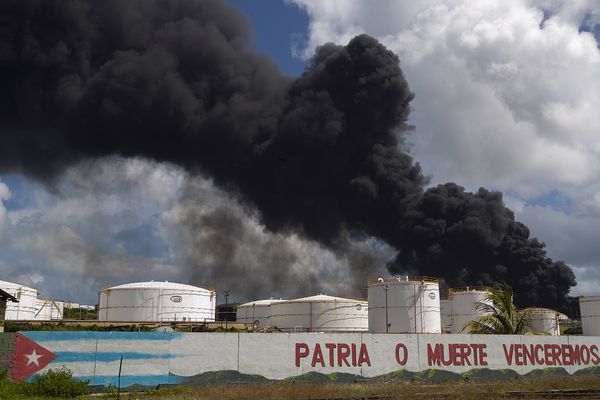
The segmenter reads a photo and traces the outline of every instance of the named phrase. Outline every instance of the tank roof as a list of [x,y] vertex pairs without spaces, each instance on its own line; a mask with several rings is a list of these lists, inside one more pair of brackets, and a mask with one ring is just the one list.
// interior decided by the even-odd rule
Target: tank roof
[[1,281],[0,279],[0,288],[5,289],[9,288],[10,289],[16,289],[23,288],[32,290],[36,290],[36,289],[17,283],[10,282],[6,281]]
[[559,314],[559,312],[548,308],[538,307],[529,307],[525,309],[528,310],[529,310],[534,313],[547,313],[545,312]]
[[105,291],[119,289],[171,289],[184,290],[199,291],[197,290],[206,291],[212,291],[212,290],[196,286],[172,282],[164,281],[149,281],[147,282],[136,282],[119,285],[105,288],[101,291]]
[[468,286],[464,287],[459,287],[449,288],[448,291],[448,297],[450,297],[455,294],[460,293],[465,293],[478,292],[489,293],[491,289],[491,287],[485,286]]
[[579,301],[600,301],[600,296],[579,296]]
[[275,303],[287,301],[288,300],[282,299],[276,299],[270,298],[272,299],[267,299],[251,301],[246,303],[241,304],[237,307],[247,307],[255,305],[259,305],[260,306],[265,305],[269,305]]
[[535,314],[552,313],[557,315],[559,320],[570,320],[570,318],[565,314],[555,310],[547,308],[539,307],[530,307],[525,310],[531,310],[531,312]]
[[439,284],[439,280],[437,278],[425,276],[400,276],[393,279],[387,279],[379,278],[376,280],[368,280],[368,286],[374,286],[384,284],[395,284],[418,283],[430,283]]
[[317,295],[311,296],[289,300],[287,302],[367,302],[364,300],[360,300],[347,298],[337,297],[321,294]]

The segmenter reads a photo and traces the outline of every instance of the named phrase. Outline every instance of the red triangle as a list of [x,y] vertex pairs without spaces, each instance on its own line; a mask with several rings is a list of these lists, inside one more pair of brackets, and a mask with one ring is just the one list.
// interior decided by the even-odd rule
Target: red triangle
[[16,341],[12,374],[13,381],[17,382],[27,378],[39,371],[56,358],[57,356],[35,342],[23,335],[16,333]]

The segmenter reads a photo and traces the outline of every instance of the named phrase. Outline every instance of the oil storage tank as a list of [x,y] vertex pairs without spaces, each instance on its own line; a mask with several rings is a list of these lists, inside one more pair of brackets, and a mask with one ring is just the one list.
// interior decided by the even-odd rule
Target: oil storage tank
[[103,289],[99,294],[98,321],[202,321],[211,322],[215,320],[216,293],[214,290],[179,283],[150,281],[124,284]]
[[449,289],[448,295],[450,302],[452,326],[451,329],[451,333],[468,333],[464,329],[469,322],[478,318],[484,315],[482,311],[478,310],[477,303],[486,303],[491,305],[491,301],[487,299],[490,287],[465,287],[463,288],[453,288]]
[[33,320],[35,316],[36,310],[37,290],[20,284],[4,281],[0,281],[0,288],[15,297],[18,301],[17,303],[7,302],[5,318],[7,320]]
[[379,279],[368,283],[369,325],[369,331],[373,333],[441,333],[441,322],[439,288],[439,283],[436,278],[426,277],[415,277],[405,276],[390,280]]
[[531,322],[530,333],[539,333],[551,335],[556,336],[560,335],[560,331],[559,318],[560,314],[557,311],[545,308],[529,308],[532,317]]
[[600,336],[600,296],[580,296],[579,300],[582,329],[582,334],[585,336]]
[[452,324],[451,307],[450,300],[446,299],[442,299],[440,302],[441,326],[441,331],[444,333],[450,333],[452,328]]
[[274,299],[270,299],[258,300],[242,304],[237,307],[236,314],[236,322],[247,324],[251,324],[258,329],[272,326],[271,321],[271,307],[272,305],[286,300],[280,299]]
[[62,320],[64,313],[64,302],[60,301],[52,300],[36,299],[36,310],[34,318],[36,320],[42,320],[46,321],[51,320]]
[[331,296],[320,294],[319,295],[290,300],[279,301],[270,305],[270,324],[284,331],[293,332],[304,332],[308,331],[327,332],[354,331],[368,331],[368,305],[366,301]]

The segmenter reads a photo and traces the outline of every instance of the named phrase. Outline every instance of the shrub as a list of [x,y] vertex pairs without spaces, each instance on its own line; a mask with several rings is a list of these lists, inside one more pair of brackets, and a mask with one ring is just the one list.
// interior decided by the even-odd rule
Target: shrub
[[582,326],[580,325],[578,326],[573,327],[569,327],[562,329],[561,330],[561,335],[581,335],[582,333]]
[[28,382],[21,382],[17,383],[13,382],[9,379],[9,371],[3,368],[0,372],[0,399],[14,399],[29,398],[30,396],[28,392]]
[[66,398],[71,398],[89,393],[88,382],[75,379],[72,374],[68,369],[62,369],[58,370],[50,370],[41,375],[36,375],[32,381],[28,383],[26,388],[27,394],[32,395]]

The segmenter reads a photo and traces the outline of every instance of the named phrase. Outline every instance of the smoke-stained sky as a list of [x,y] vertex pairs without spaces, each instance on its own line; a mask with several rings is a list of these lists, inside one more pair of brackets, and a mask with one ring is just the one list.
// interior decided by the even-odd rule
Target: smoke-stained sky
[[[509,163],[523,173],[495,166],[495,175],[485,175],[486,167],[469,175],[469,163],[496,161],[490,154],[477,158],[477,150],[502,152],[500,137],[509,139],[515,133],[507,130],[503,136],[479,127],[494,119],[470,115],[464,110],[444,113],[439,111],[478,102],[467,79],[464,91],[449,67],[442,72],[418,67],[442,88],[454,87],[456,98],[439,99],[443,92],[411,81],[414,59],[398,50],[386,35],[381,39],[400,54],[412,91],[416,93],[411,122],[417,127],[411,132],[401,128],[412,93],[401,86],[388,92],[393,95],[404,93],[405,99],[381,96],[367,90],[354,106],[344,100],[365,90],[355,85],[362,69],[349,70],[340,47],[323,48],[311,72],[293,83],[289,78],[279,77],[275,66],[255,55],[244,58],[254,68],[259,88],[237,81],[231,88],[261,99],[260,104],[235,108],[229,126],[213,125],[218,119],[200,121],[183,118],[199,107],[171,71],[181,73],[184,83],[197,73],[216,74],[208,64],[193,59],[198,55],[169,38],[190,38],[197,34],[192,23],[170,27],[159,38],[168,51],[159,46],[147,51],[144,41],[149,30],[141,28],[125,35],[127,46],[135,48],[118,54],[94,76],[96,64],[110,52],[88,55],[86,47],[77,55],[76,76],[46,66],[60,63],[65,50],[57,45],[30,63],[44,66],[47,75],[33,75],[19,91],[38,99],[33,108],[26,102],[3,103],[17,114],[31,113],[17,143],[9,133],[4,135],[5,142],[22,150],[20,160],[10,159],[14,152],[3,154],[4,166],[19,165],[38,177],[51,178],[46,189],[14,175],[3,180],[9,185],[0,187],[0,195],[9,209],[7,218],[0,211],[0,222],[6,234],[3,244],[8,250],[0,266],[9,274],[18,269],[19,276],[49,287],[59,287],[61,274],[68,273],[95,291],[94,285],[126,277],[154,275],[158,279],[192,278],[194,282],[218,285],[231,270],[237,280],[230,279],[227,284],[239,292],[260,283],[246,279],[264,271],[272,271],[264,285],[275,287],[280,294],[295,295],[300,291],[333,290],[332,294],[352,295],[361,280],[381,274],[385,263],[395,259],[396,251],[372,236],[382,237],[402,252],[394,264],[398,271],[424,270],[437,271],[438,256],[450,251],[449,272],[463,272],[462,279],[486,281],[486,275],[507,274],[497,264],[521,263],[511,258],[506,236],[522,242],[534,258],[545,260],[536,242],[528,242],[528,233],[518,226],[510,227],[512,216],[506,213],[497,194],[485,192],[472,196],[453,186],[441,186],[420,199],[420,187],[424,181],[410,159],[393,150],[398,133],[405,131],[400,145],[413,142],[415,159],[423,160],[426,172],[434,171],[433,182],[453,180],[475,191],[479,185],[509,190],[512,202],[526,210],[529,190],[542,195],[546,187],[502,186],[502,180],[527,180],[528,165],[518,165],[511,159]],[[244,154],[246,143],[236,135],[220,137],[216,143],[234,150],[221,153],[231,159],[212,159],[211,137],[186,143],[201,147],[193,152],[177,148],[177,133],[172,143],[160,135],[166,128],[180,132],[185,140],[189,124],[206,124],[216,132],[241,131],[252,145],[269,144],[259,163],[243,163],[255,158]],[[345,45],[354,33],[382,34],[351,20],[368,13],[360,13],[336,20],[336,28],[319,37],[320,17],[327,21],[327,9],[308,6],[312,20],[310,43],[332,40]],[[165,144],[149,156],[202,170],[187,174],[179,166],[111,157],[77,164],[78,159],[115,152],[127,155],[144,155],[159,142]],[[321,141],[334,140],[349,157],[365,165],[352,165],[353,171],[334,157],[318,153],[324,145],[304,140],[307,135]],[[111,48],[119,30],[99,47],[95,41],[104,34],[82,27],[83,36],[75,34],[66,41],[68,47],[88,41],[100,49]],[[216,65],[229,64],[238,76],[249,65],[236,65],[234,56],[209,48]],[[368,200],[391,190],[408,202],[399,206],[377,201],[374,210]],[[478,248],[505,249],[482,258],[465,256],[469,246],[459,246],[472,239]],[[234,30],[225,30],[236,51],[244,51],[244,41],[234,39],[249,29],[236,21]],[[460,133],[467,131],[476,139],[483,135],[498,139],[487,148],[477,143],[462,143]],[[535,287],[562,280],[568,286],[568,276],[535,274],[541,281],[527,283]],[[9,198],[11,185],[23,190],[30,204],[14,205]],[[40,129],[39,120],[47,130],[40,150],[27,141]],[[439,221],[452,221],[454,235],[439,237]],[[456,142],[466,144],[460,151],[462,171],[453,170]],[[235,126],[235,116],[259,115],[251,125]],[[56,130],[68,129],[66,157],[59,154],[63,149]],[[71,112],[71,106],[82,108],[63,127],[60,117]],[[337,173],[348,174],[349,187],[335,185]],[[334,200],[329,195],[331,189],[348,197],[347,205]],[[400,185],[397,179],[385,181],[392,170],[409,179]],[[397,104],[404,109],[367,108],[372,104]],[[425,4],[419,15],[425,21],[435,12]],[[278,119],[285,135],[273,135],[273,119]],[[146,122],[135,118],[148,107],[153,115]],[[514,146],[524,157],[536,155],[525,146]],[[434,121],[449,117],[437,127],[422,123],[421,118]],[[141,89],[149,103],[139,102],[139,97],[127,97]],[[377,48],[368,42],[356,42],[354,49]],[[389,225],[386,217],[410,222],[400,226]],[[468,273],[480,259],[482,275]],[[330,63],[324,74],[318,65],[328,59],[340,61]],[[433,151],[443,145],[446,150],[432,158],[425,150]],[[445,140],[439,143],[424,145],[434,134]],[[407,51],[423,47],[405,41],[402,48]],[[307,154],[314,156],[310,169],[303,171]],[[60,98],[36,95],[49,88]],[[418,228],[422,237],[402,237]],[[282,171],[270,178],[276,160]],[[202,177],[215,176],[219,189]],[[232,72],[218,70],[216,76],[225,79]],[[49,142],[55,146],[52,154],[43,154]],[[201,33],[216,43],[211,31],[203,29]],[[440,68],[438,60],[433,59],[425,67]],[[541,153],[541,171],[550,162]],[[77,82],[88,73],[94,78],[87,82]],[[344,38],[344,23],[349,22],[348,38]],[[322,101],[318,93],[328,93],[330,100]],[[275,88],[284,86],[290,88],[286,95]],[[389,21],[402,30],[403,21]],[[571,175],[554,173],[559,181]],[[435,107],[424,114],[423,104]],[[351,47],[347,54],[356,62],[355,56]],[[395,77],[393,69],[381,76]],[[278,294],[264,289],[259,295]],[[55,80],[52,87],[38,84]],[[302,182],[307,187],[294,187],[294,182]],[[448,201],[464,206],[453,209]],[[333,81],[327,74],[338,70]],[[480,78],[480,85],[494,81]],[[18,78],[4,83],[19,84]],[[472,230],[479,226],[489,233]],[[362,136],[365,129],[371,129],[371,134]],[[290,179],[277,181],[279,174]],[[401,10],[402,16],[415,10]],[[479,244],[476,238],[489,237]],[[27,78],[27,68],[19,68]],[[382,115],[370,116],[377,109]],[[349,10],[339,9],[338,16]],[[369,123],[361,126],[362,117]],[[366,215],[360,215],[361,204]]]

